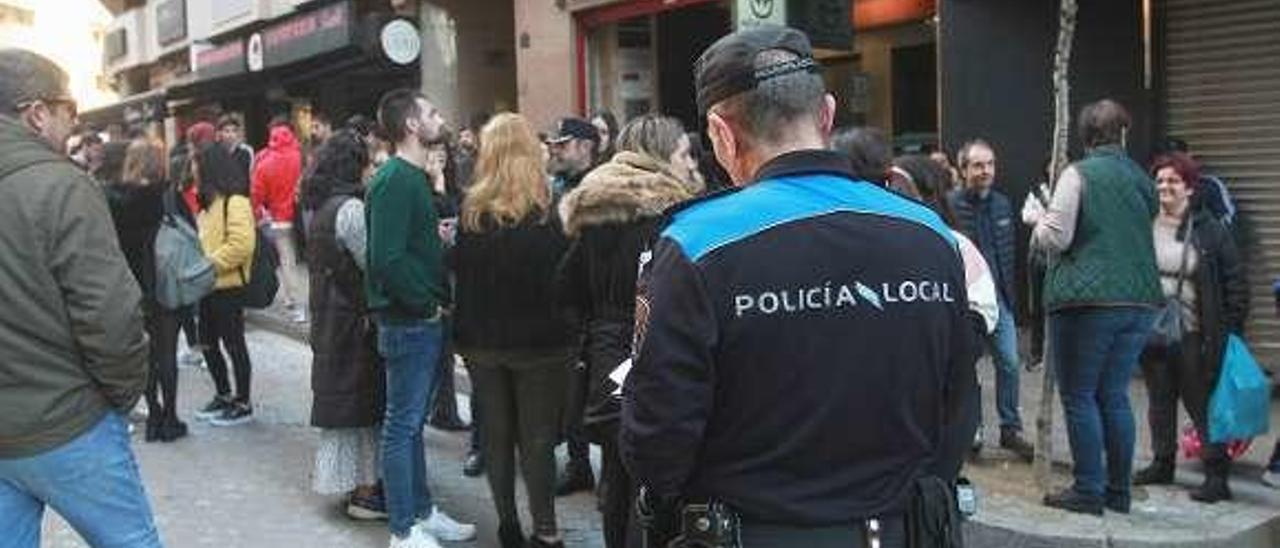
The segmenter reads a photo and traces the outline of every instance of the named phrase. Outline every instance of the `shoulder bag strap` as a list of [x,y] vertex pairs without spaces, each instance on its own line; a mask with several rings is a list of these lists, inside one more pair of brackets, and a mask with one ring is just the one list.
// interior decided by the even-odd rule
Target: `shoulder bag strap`
[[[1181,300],[1183,284],[1186,276],[1186,272],[1190,249],[1193,244],[1192,240],[1194,227],[1194,215],[1189,213],[1187,223],[1185,235],[1183,241],[1183,249],[1181,255],[1180,265],[1177,276],[1177,282],[1175,294],[1175,299]],[[1177,241],[1177,233],[1175,230],[1175,241]]]

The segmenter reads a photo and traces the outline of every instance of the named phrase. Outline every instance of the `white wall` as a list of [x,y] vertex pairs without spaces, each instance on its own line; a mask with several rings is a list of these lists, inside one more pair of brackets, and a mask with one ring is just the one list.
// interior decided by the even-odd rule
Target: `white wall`
[[153,59],[152,39],[147,26],[148,9],[144,7],[129,10],[117,16],[107,28],[107,36],[121,28],[125,29],[126,43],[126,53],[121,57],[104,63],[104,70],[109,74],[115,74],[125,69],[138,66],[146,63]]

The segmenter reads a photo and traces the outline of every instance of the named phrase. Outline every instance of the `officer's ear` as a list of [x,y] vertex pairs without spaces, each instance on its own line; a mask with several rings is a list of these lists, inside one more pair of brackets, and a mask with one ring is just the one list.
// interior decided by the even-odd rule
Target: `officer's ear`
[[707,113],[707,130],[716,158],[735,185],[739,183],[740,177],[737,167],[738,159],[738,142],[728,121],[718,113],[713,110]]
[[819,127],[824,142],[829,144],[834,125],[835,114],[836,110],[836,99],[832,94],[828,93],[824,95],[819,113]]

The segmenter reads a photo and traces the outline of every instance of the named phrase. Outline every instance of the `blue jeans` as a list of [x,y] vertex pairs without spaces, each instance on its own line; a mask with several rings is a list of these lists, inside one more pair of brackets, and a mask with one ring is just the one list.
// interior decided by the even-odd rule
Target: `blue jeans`
[[438,360],[442,345],[442,327],[438,321],[387,322],[378,320],[378,350],[385,360],[386,378],[386,409],[383,423],[382,450],[384,489],[390,530],[396,537],[405,537],[417,519],[428,517],[433,506],[428,486],[424,448],[423,429],[438,378]]
[[40,544],[42,517],[46,504],[62,517],[94,548],[158,548],[162,546],[154,522],[137,464],[132,453],[126,423],[117,412],[108,412],[94,427],[62,446],[32,457],[0,460],[0,548],[37,548]]
[[[1018,352],[1017,329],[1012,311],[1001,299],[998,321],[994,332],[986,339],[987,353],[991,355],[995,370],[996,392],[996,405],[1002,431],[1007,430],[1022,431],[1019,405],[1020,383],[1020,362]],[[978,409],[981,416],[981,387],[979,384]]]
[[1059,391],[1065,413],[1069,442],[1074,462],[1074,490],[1079,494],[1100,499],[1104,497],[1125,499],[1129,496],[1135,437],[1135,421],[1130,405],[1128,390],[1140,354],[1149,335],[1155,312],[1149,308],[1124,306],[1120,307],[1082,307],[1051,313],[1049,324],[1052,364],[1059,379]]

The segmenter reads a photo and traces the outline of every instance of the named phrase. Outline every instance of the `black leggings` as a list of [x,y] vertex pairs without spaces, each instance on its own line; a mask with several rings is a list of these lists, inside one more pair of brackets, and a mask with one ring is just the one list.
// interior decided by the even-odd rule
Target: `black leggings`
[[220,341],[233,363],[235,380],[235,400],[247,404],[250,400],[251,366],[245,340],[245,326],[242,306],[238,290],[218,290],[203,299],[200,304],[199,318],[201,343],[204,347],[203,352],[209,371],[213,378],[218,396],[231,397],[231,387],[228,381],[226,364],[219,346]]
[[179,330],[182,316],[191,317],[189,307],[176,311],[166,310],[153,303],[147,309],[146,326],[151,343],[150,348],[150,372],[146,392],[146,397],[150,419],[154,422],[176,421],[177,377],[176,350]]

